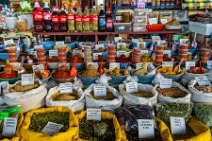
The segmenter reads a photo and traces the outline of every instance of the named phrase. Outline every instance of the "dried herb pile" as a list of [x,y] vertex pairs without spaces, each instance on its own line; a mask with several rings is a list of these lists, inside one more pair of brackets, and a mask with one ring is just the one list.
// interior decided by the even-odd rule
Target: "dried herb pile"
[[69,117],[70,113],[66,112],[48,112],[46,113],[37,113],[33,114],[29,128],[29,130],[36,132],[41,132],[41,131],[49,121],[52,122],[59,124],[60,124],[64,125],[62,129],[59,131],[62,132],[66,131],[69,127]]
[[79,132],[81,140],[82,139],[92,141],[115,141],[115,131],[113,123],[111,120],[105,120],[97,121],[81,119],[79,123],[80,132]]

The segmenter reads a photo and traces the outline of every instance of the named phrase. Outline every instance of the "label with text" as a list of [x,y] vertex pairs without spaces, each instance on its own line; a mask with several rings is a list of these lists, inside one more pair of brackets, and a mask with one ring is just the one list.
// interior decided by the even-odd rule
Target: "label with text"
[[95,84],[93,88],[94,90],[94,95],[95,97],[99,97],[106,96],[107,95],[107,91],[106,86],[105,86],[101,84]]
[[68,82],[64,83],[60,83],[59,85],[59,89],[60,93],[73,93],[73,87],[71,82]]
[[48,135],[52,135],[59,132],[62,128],[64,125],[55,123],[53,122],[48,121],[48,122],[44,128],[43,127],[42,132],[48,134]]
[[10,118],[6,118],[5,117],[4,122],[3,128],[2,135],[6,137],[13,137],[14,136],[16,132],[17,122],[17,118],[8,117]]
[[196,66],[196,65],[195,61],[186,61],[186,70],[190,70],[190,67],[195,66]]
[[206,76],[198,76],[200,77],[195,77],[195,78],[197,82],[200,86],[209,86],[210,84],[210,82]]
[[58,56],[58,50],[49,50],[49,57],[56,56]]
[[109,64],[109,69],[120,68],[120,63],[113,62]]
[[126,88],[126,92],[129,93],[133,93],[138,92],[138,83],[136,82],[130,82],[125,84]]
[[148,119],[139,119],[137,120],[138,124],[138,137],[141,138],[154,138],[155,136],[154,120]]
[[172,134],[176,135],[177,134],[186,134],[186,128],[185,119],[182,117],[170,117],[170,121],[171,129]]
[[34,74],[22,74],[21,77],[21,85],[33,85],[34,83]]
[[173,67],[174,63],[171,61],[163,61],[162,63],[162,67]]
[[87,120],[94,120],[101,121],[101,109],[93,108],[87,108]]
[[171,88],[172,86],[172,79],[170,79],[164,78],[160,80],[160,88]]

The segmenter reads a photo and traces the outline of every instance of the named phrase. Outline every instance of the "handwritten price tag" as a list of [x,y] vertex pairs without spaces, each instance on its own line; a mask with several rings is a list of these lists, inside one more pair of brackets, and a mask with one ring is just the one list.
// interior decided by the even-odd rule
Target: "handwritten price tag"
[[186,61],[186,70],[190,70],[190,67],[195,66],[196,66],[196,65],[195,61]]
[[8,40],[5,40],[4,43],[5,47],[8,45],[14,44],[14,40],[12,39]]
[[58,56],[58,50],[49,50],[49,57],[56,56]]
[[34,83],[34,74],[22,74],[21,77],[21,85],[33,85]]
[[197,82],[200,86],[206,86],[210,85],[210,82],[206,76],[198,76],[200,77],[195,77],[195,78]]
[[71,82],[68,82],[64,83],[60,83],[59,85],[59,89],[60,93],[73,93],[73,87]]
[[87,120],[94,120],[101,121],[101,109],[91,108],[87,108]]
[[164,50],[163,54],[168,54],[169,57],[171,57],[171,50]]
[[101,53],[93,53],[93,60],[98,60],[98,56],[103,54]]
[[38,69],[42,74],[44,71],[44,65],[42,64],[38,64],[40,65],[34,65],[32,66],[33,72],[37,71]]
[[52,122],[49,121],[46,125],[42,130],[42,132],[48,134],[48,135],[52,135],[59,132],[62,128],[64,125],[60,124],[59,124]]
[[126,88],[126,92],[129,93],[139,92],[138,91],[138,83],[136,82],[130,82],[125,84]]
[[173,62],[171,61],[163,61],[162,63],[162,67],[173,67]]
[[13,117],[9,118],[6,118],[4,119],[4,123],[3,128],[2,135],[6,137],[13,137],[14,136],[16,132],[17,122],[17,118],[11,118]]
[[141,56],[145,55],[143,54],[148,54],[148,50],[140,50]]
[[139,138],[154,138],[155,136],[155,134],[154,123],[155,125],[154,120],[146,119],[139,119],[137,120],[138,124],[138,134]]
[[96,44],[95,47],[96,50],[99,50],[101,48],[105,49],[105,48],[104,44]]
[[136,69],[141,69],[143,67],[143,63],[136,63]]
[[58,41],[54,44],[58,46],[63,46],[64,45],[64,41]]
[[170,117],[171,130],[172,134],[186,134],[186,128],[185,119],[182,117]]
[[162,80],[161,78],[160,84],[160,88],[171,88],[172,86],[172,79],[163,78]]
[[99,84],[95,84],[93,88],[94,90],[94,95],[95,97],[99,97],[106,96],[107,95],[107,91],[106,86]]
[[120,68],[120,63],[113,62],[109,64],[109,69]]

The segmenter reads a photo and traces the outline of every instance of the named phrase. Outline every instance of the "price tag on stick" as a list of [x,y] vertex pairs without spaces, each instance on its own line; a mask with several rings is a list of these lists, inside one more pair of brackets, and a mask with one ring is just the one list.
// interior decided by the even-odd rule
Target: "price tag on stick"
[[34,74],[22,74],[21,77],[21,85],[33,85],[34,83]]
[[173,62],[171,61],[163,61],[162,63],[162,67],[173,67]]
[[186,128],[185,119],[182,117],[170,117],[170,121],[171,129],[172,134],[186,134]]
[[155,136],[154,120],[146,119],[139,119],[137,120],[138,124],[138,134],[139,138],[154,138]]
[[33,72],[37,71],[38,69],[42,74],[44,71],[44,65],[42,64],[38,64],[40,65],[34,65],[32,66]]
[[87,108],[87,120],[94,120],[101,121],[101,109],[91,108]]
[[195,78],[197,82],[200,86],[206,86],[210,85],[210,82],[206,76],[198,76],[200,77],[195,77]]

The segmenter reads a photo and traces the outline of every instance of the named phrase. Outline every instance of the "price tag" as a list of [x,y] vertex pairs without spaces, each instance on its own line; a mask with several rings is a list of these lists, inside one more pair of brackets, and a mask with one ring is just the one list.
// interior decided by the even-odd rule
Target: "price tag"
[[207,61],[207,67],[209,70],[212,69],[212,60],[208,60],[210,61]]
[[117,43],[123,38],[121,37],[114,37],[114,42]]
[[88,65],[91,65],[89,64],[93,65],[94,69],[98,70],[98,68],[99,66],[97,62],[88,62],[86,67],[88,68]]
[[27,51],[29,55],[34,55],[34,49],[28,49]]
[[163,54],[168,54],[169,57],[171,57],[171,50],[164,50]]
[[8,81],[4,81],[0,83],[1,89],[3,94],[5,94],[9,93],[9,82]]
[[170,117],[171,130],[172,134],[186,134],[186,128],[185,119],[182,117]]
[[149,18],[149,24],[157,24],[158,23],[158,19],[156,18]]
[[58,67],[61,68],[63,66],[67,68],[68,69],[70,69],[70,64],[68,63],[58,63]]
[[138,83],[136,82],[130,82],[125,84],[126,88],[126,92],[129,93],[133,93],[138,92]]
[[101,109],[91,108],[87,108],[87,120],[94,120],[101,121]]
[[165,45],[166,44],[166,40],[159,40],[158,42],[157,40],[157,45]]
[[35,49],[42,48],[43,48],[43,45],[35,45],[34,47]]
[[170,79],[164,78],[160,80],[160,88],[171,88],[172,86],[172,79]]
[[190,67],[195,66],[196,66],[196,65],[195,61],[186,61],[186,70],[190,70]]
[[116,54],[117,57],[121,57],[121,55],[125,55],[126,58],[128,58],[130,54],[130,52],[122,51],[117,51]]
[[43,127],[42,132],[48,134],[48,135],[52,135],[59,132],[62,128],[64,125],[55,123],[53,122],[48,121],[48,122],[44,128]]
[[143,67],[143,63],[136,63],[136,69],[141,69]]
[[140,49],[142,49],[146,48],[146,42],[138,42],[137,45]]
[[5,40],[4,43],[5,47],[8,45],[15,44],[13,40],[14,39],[9,39],[11,40]]
[[10,65],[12,65],[14,67],[21,67],[21,63],[10,63]]
[[162,67],[173,67],[173,62],[171,61],[163,61],[162,63]]
[[155,136],[154,120],[148,119],[139,119],[137,120],[138,124],[138,137],[141,138],[154,138]]
[[180,39],[180,45],[188,45],[189,43],[189,39]]
[[95,47],[96,50],[99,50],[101,48],[105,49],[105,48],[104,44],[96,44]]
[[99,84],[95,84],[93,88],[94,90],[94,95],[95,97],[99,97],[106,96],[107,95],[107,91],[106,86]]
[[57,41],[55,44],[55,45],[60,46],[64,46],[64,41]]
[[77,55],[82,53],[82,50],[76,49],[73,50],[73,55]]
[[36,59],[37,57],[37,51],[33,51],[32,54]]
[[73,93],[73,87],[71,82],[67,82],[65,83],[61,83],[59,84],[59,88],[58,88],[61,94],[62,93]]
[[34,83],[34,74],[22,74],[21,77],[21,85],[33,85]]
[[210,84],[210,82],[206,76],[198,76],[200,77],[195,77],[195,78],[197,82],[200,86],[209,86]]
[[148,54],[148,50],[140,50],[141,56],[145,55],[143,54]]
[[42,74],[44,71],[44,65],[42,64],[38,64],[40,65],[34,65],[32,66],[33,72],[38,71],[40,71]]
[[113,62],[109,64],[109,69],[120,68],[120,63]]
[[93,53],[93,60],[98,60],[98,56],[103,54],[101,53]]
[[58,50],[49,50],[49,57],[56,56],[58,56]]
[[126,43],[117,43],[117,49],[122,48],[126,48]]
[[151,36],[153,42],[157,42],[157,41],[161,40],[161,37],[159,36]]
[[16,132],[17,122],[17,118],[15,118],[9,117],[11,118],[6,118],[4,119],[4,123],[3,128],[2,135],[6,137],[13,137],[14,136]]

